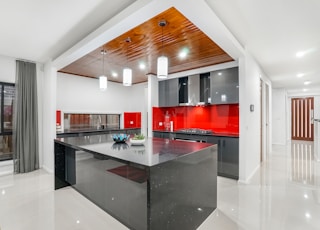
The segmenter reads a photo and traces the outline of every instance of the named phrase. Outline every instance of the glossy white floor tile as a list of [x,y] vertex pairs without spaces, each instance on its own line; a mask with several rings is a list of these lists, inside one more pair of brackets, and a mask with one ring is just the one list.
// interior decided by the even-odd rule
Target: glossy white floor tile
[[[299,142],[295,141],[285,146],[274,146],[272,153],[253,177],[249,184],[240,184],[233,180],[218,177],[218,209],[200,226],[199,230],[215,229],[230,230],[270,230],[320,229],[320,163],[314,156],[312,142]],[[66,188],[55,191],[53,189],[53,175],[49,174],[42,170],[25,174],[5,176],[0,176],[0,230],[7,230],[54,230],[71,230],[76,229],[83,230],[87,229],[94,230],[105,229],[119,230],[127,228],[71,188]]]
[[302,229],[307,230],[320,229],[320,163],[315,160],[313,155],[313,142],[304,142],[294,141],[286,146],[273,146],[273,152],[262,165],[249,184],[239,184],[234,181],[221,178],[218,181],[218,208],[216,212],[207,219],[200,229],[220,229],[273,230],[298,230]]

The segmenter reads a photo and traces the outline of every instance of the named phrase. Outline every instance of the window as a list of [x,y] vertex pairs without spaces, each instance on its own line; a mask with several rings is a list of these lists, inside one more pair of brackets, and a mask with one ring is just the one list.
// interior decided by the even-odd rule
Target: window
[[64,131],[74,131],[85,130],[106,129],[119,129],[120,127],[120,114],[75,114],[65,113],[64,116]]
[[13,159],[12,158],[13,149],[12,146],[12,134],[13,114],[13,103],[15,95],[15,88],[14,84],[6,83],[1,83],[0,81],[0,161]]

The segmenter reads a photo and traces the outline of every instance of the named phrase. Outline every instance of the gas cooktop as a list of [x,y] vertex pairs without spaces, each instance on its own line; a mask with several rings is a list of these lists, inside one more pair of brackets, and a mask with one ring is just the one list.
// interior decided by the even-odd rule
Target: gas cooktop
[[181,129],[176,131],[182,133],[198,134],[212,134],[212,131],[210,130],[201,129],[197,128],[190,128],[186,129]]

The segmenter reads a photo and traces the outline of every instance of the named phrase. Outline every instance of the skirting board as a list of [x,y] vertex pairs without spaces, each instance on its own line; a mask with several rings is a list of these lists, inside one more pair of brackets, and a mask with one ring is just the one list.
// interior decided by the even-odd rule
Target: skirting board
[[251,179],[258,170],[260,167],[260,163],[253,171],[250,175],[246,180],[240,180],[239,178],[238,183],[241,184],[249,184]]
[[6,175],[13,174],[13,161],[11,160],[7,161],[5,161],[0,163],[0,176]]
[[48,172],[48,173],[52,174],[55,172],[51,169],[50,169],[44,165],[43,164],[41,168]]

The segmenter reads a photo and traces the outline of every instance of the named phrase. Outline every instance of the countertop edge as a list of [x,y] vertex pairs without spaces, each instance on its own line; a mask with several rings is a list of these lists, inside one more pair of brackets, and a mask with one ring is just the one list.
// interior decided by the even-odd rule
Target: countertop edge
[[170,132],[172,131],[158,130],[153,130],[153,132],[160,132],[164,133],[181,134],[192,135],[209,136],[215,136],[232,137],[239,138],[239,134],[235,134],[219,133],[213,133],[209,134],[203,133],[204,134],[200,133],[188,133],[176,131]]
[[129,130],[142,129],[140,128],[125,128],[121,129],[104,129],[88,130],[69,131],[65,132],[61,131],[62,132],[57,131],[56,134],[57,135],[69,134],[86,133],[98,133],[103,132],[116,131]]
[[[174,160],[180,159],[189,155],[195,154],[197,152],[201,150],[208,149],[213,148],[211,149],[217,150],[217,144],[205,143],[207,146],[204,146],[200,149],[196,151],[191,151],[187,153],[180,156],[178,156],[173,159],[155,164],[151,165],[148,165],[140,162],[136,162],[131,160],[125,159],[118,157],[114,156],[104,153],[91,150],[82,146],[77,145],[68,143],[62,140],[59,140],[62,138],[55,138],[54,141],[56,143],[72,148],[76,150],[88,152],[94,154],[100,154],[111,158],[112,159],[116,159],[117,161],[128,162],[134,163],[140,165],[144,167],[149,167],[147,168],[155,167],[155,166],[163,164],[169,161]],[[162,140],[162,138],[154,138],[154,137],[150,139],[157,139]],[[78,138],[76,137],[68,137],[71,138]]]

